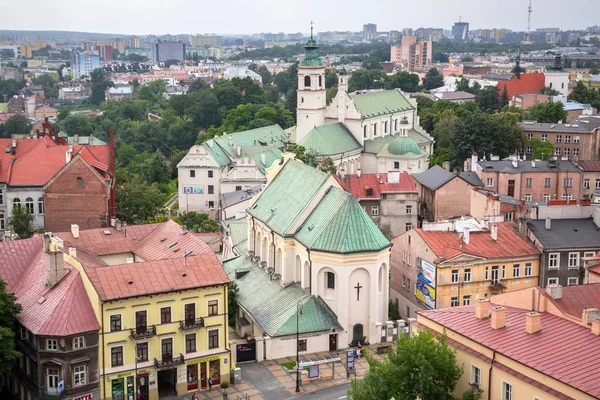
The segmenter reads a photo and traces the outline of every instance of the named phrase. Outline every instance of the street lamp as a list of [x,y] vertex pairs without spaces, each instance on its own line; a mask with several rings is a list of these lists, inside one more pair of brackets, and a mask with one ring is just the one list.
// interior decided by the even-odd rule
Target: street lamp
[[297,347],[296,358],[296,387],[295,391],[296,393],[300,392],[300,378],[299,355],[299,317],[302,316],[302,306],[300,302],[298,302],[297,305],[297,314],[296,312],[297,320],[296,343]]
[[137,347],[137,342],[135,345],[136,349],[135,360],[135,365],[134,384],[134,400],[138,400],[138,396],[137,391],[138,387],[137,386],[137,378],[138,380],[137,371],[137,364],[139,360],[140,362],[140,355],[139,351]]

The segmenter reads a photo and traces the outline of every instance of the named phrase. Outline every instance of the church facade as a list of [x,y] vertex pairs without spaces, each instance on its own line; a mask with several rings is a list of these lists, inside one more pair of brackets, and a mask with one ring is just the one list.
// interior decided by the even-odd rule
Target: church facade
[[428,156],[432,154],[434,139],[420,127],[416,100],[409,98],[398,89],[390,90],[366,90],[348,93],[349,76],[343,70],[339,72],[338,92],[330,105],[326,106],[325,66],[322,59],[318,57],[316,41],[312,38],[307,42],[305,58],[298,64],[297,113],[297,123],[294,141],[319,158],[330,157],[334,162],[340,175],[367,173],[387,173],[393,171],[413,173],[424,172],[428,167]]
[[236,329],[241,336],[251,337],[257,344],[257,353],[268,359],[295,355],[296,347],[295,338],[296,328],[300,333],[300,339],[304,341],[301,352],[337,351],[348,345],[367,342],[376,344],[387,338],[389,293],[388,282],[390,249],[391,245],[353,196],[342,189],[332,176],[290,158],[283,165],[275,164],[268,173],[275,175],[247,211],[247,254],[224,261],[224,267],[230,278],[235,281],[239,289],[236,299],[240,307]]

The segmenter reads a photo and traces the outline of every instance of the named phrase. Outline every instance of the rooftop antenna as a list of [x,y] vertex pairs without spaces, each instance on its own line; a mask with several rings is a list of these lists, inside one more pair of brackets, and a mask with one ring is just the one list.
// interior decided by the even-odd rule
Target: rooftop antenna
[[310,25],[311,23],[311,34],[310,38],[313,39],[313,31],[314,21],[311,20]]
[[532,0],[529,1],[528,12],[528,23],[527,28],[528,34],[532,35],[531,34],[531,25],[530,25],[532,10]]

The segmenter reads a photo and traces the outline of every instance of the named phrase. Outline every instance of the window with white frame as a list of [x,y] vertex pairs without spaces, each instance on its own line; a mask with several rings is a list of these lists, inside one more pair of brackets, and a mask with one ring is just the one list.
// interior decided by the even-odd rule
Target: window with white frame
[[466,295],[464,296],[463,297],[463,306],[470,305],[471,303],[471,297],[470,295]]
[[596,253],[592,251],[593,252],[584,252],[584,257],[586,258],[590,257],[594,257]]
[[580,136],[574,136],[573,141],[573,143],[580,143]]
[[561,148],[558,148],[558,147],[554,149],[554,155],[561,155]]
[[471,376],[470,383],[475,386],[479,387],[481,384],[481,372],[480,368],[474,365],[471,365]]
[[520,264],[514,264],[513,267],[513,278],[519,278],[520,276]]
[[573,198],[573,194],[571,193],[563,193],[562,196],[562,200],[572,200]]
[[87,366],[84,365],[80,366],[75,366],[73,370],[74,376],[73,383],[74,381],[74,386],[78,386],[85,385],[86,383],[86,367]]
[[569,277],[567,281],[567,285],[570,286],[574,285],[578,285],[579,281],[580,280],[576,277]]
[[543,201],[545,202],[549,202],[550,200],[550,196],[551,198],[550,194],[546,193],[543,196]]
[[596,179],[595,182],[595,187],[596,189],[600,189],[600,179]]
[[402,275],[402,287],[405,287],[406,285],[406,276],[404,275]]
[[551,178],[545,178],[544,181],[544,186],[547,187],[551,187]]
[[47,371],[47,388],[48,392],[52,393],[56,393],[58,389],[59,375],[59,369],[57,368],[48,368]]
[[542,134],[541,140],[542,142],[546,142],[547,140],[547,134]]
[[78,337],[75,337],[73,340],[73,348],[76,349],[81,349],[85,347],[84,342],[84,337],[82,336]]
[[568,268],[572,268],[575,269],[579,268],[579,264],[580,254],[579,252],[570,252],[568,258]]
[[459,305],[459,301],[458,297],[451,297],[451,305],[449,306],[454,307],[458,307]]
[[526,277],[532,276],[532,263],[526,263],[525,265],[524,276],[528,276]]
[[527,154],[532,154],[532,146],[527,146],[526,150]]
[[550,253],[549,256],[549,268],[554,269],[559,269],[560,253]]
[[528,188],[532,187],[532,178],[526,178],[526,187],[530,187]]
[[410,231],[412,228],[412,223],[405,223],[405,231]]
[[500,279],[506,279],[506,267],[504,264],[502,267],[502,278]]
[[573,178],[564,178],[563,183],[563,187],[573,187]]
[[583,186],[584,189],[590,189],[590,179],[584,179]]
[[570,156],[570,148],[565,148],[564,151],[564,156]]
[[533,138],[533,134],[529,133],[527,134],[528,140],[531,140]]
[[451,273],[451,282],[454,283],[458,283],[459,281],[459,270],[452,270]]
[[20,334],[21,340],[25,340],[28,339],[28,332],[27,328],[23,327],[21,327],[20,330]]
[[407,205],[406,208],[406,214],[412,214],[412,205]]
[[525,194],[525,197],[524,198],[526,202],[531,202],[532,200],[532,194]]
[[562,135],[557,135],[556,138],[556,143],[561,143],[562,141]]
[[493,187],[493,182],[494,182],[493,178],[487,178],[486,181],[486,186],[489,187]]
[[505,221],[513,221],[514,216],[513,213],[514,212],[508,212],[506,213],[505,214]]
[[411,254],[409,253],[407,253],[407,263],[410,267],[411,265]]
[[57,340],[55,339],[47,339],[46,344],[46,350],[49,351],[57,351]]
[[548,278],[548,285],[557,285],[559,283],[559,279],[557,278]]
[[502,384],[502,400],[513,400],[513,390],[512,385],[508,383],[503,381]]
[[573,154],[574,156],[578,156],[579,154],[579,150],[578,148],[574,148],[573,150]]
[[565,138],[565,143],[570,143],[571,141],[571,137],[570,135],[566,135]]
[[4,214],[0,214],[0,230],[4,230],[5,228],[5,221]]
[[378,216],[379,214],[379,210],[378,206],[372,206],[371,209],[371,215],[374,216]]
[[469,268],[465,269],[463,274],[464,278],[464,282],[470,282],[471,280],[471,269]]

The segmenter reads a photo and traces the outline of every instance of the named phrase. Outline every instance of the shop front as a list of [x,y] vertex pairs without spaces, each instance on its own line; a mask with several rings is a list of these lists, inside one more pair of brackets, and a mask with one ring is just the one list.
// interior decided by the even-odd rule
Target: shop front
[[189,360],[186,367],[187,377],[187,391],[205,390],[209,388],[208,381],[211,377],[213,387],[219,386],[221,382],[229,380],[230,368],[230,362],[229,354],[224,354],[224,355],[208,357],[194,360]]

